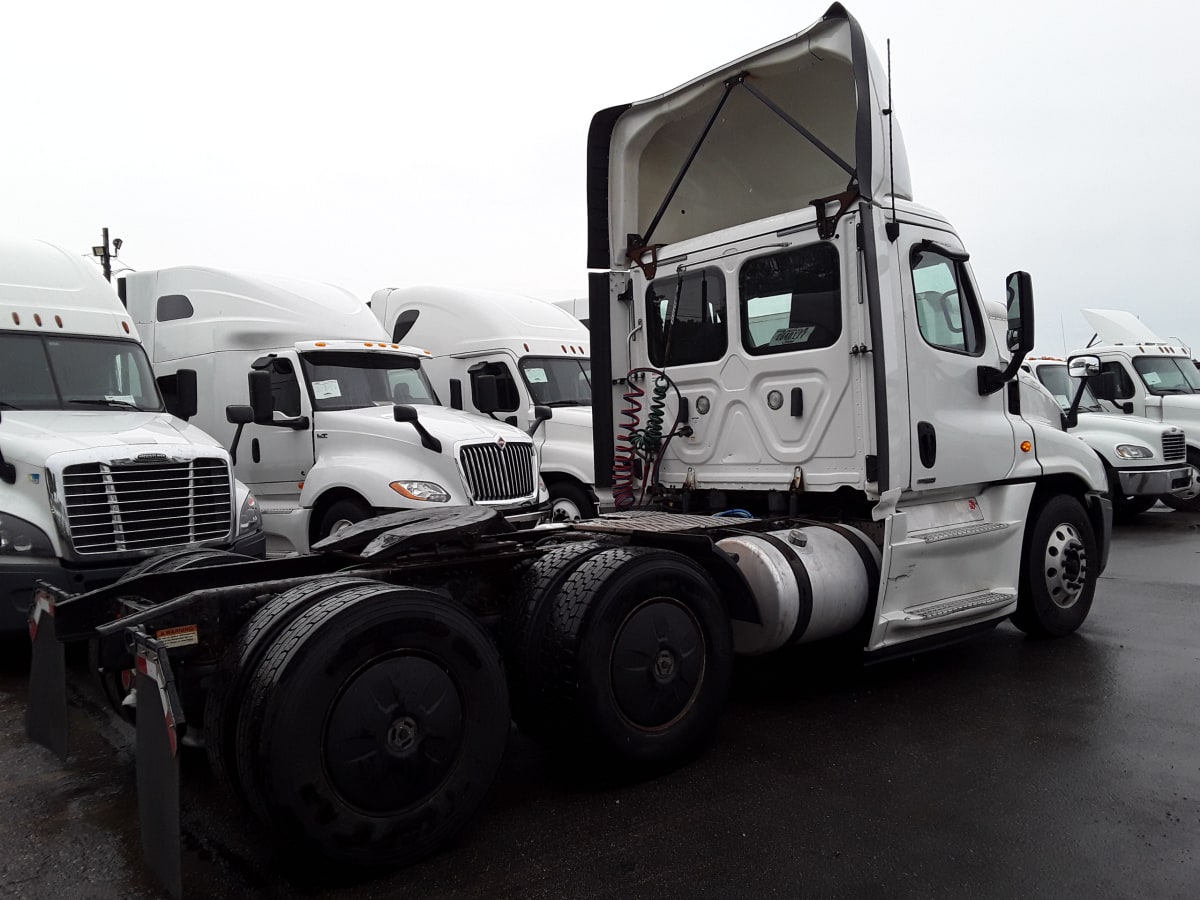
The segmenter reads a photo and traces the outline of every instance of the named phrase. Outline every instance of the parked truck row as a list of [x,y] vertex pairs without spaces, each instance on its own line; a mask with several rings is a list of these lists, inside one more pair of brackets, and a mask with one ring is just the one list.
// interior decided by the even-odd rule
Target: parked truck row
[[[1000,328],[975,281],[967,249],[947,219],[913,200],[907,158],[880,63],[855,19],[838,3],[808,29],[653,98],[596,112],[588,135],[588,332],[523,303],[481,295],[477,317],[497,316],[490,333],[471,336],[451,294],[433,289],[377,292],[370,310],[345,295],[193,268],[128,276],[115,328],[141,332],[169,395],[232,449],[228,467],[255,489],[270,546],[288,554],[249,562],[212,547],[177,549],[94,591],[44,578],[33,605],[29,735],[66,755],[63,642],[88,642],[103,673],[136,672],[122,703],[136,707],[138,792],[147,861],[176,896],[183,890],[178,839],[178,750],[181,731],[198,730],[217,776],[286,847],[354,865],[410,863],[448,844],[476,814],[497,772],[512,722],[565,759],[645,766],[683,760],[710,740],[730,687],[733,658],[829,639],[873,661],[984,633],[1005,620],[1035,636],[1064,637],[1085,622],[1110,545],[1112,507],[1106,458],[1065,430],[1058,403],[1020,370],[1035,343],[1032,280],[1022,271],[1008,276]],[[536,524],[522,516],[551,496],[561,502],[559,521]],[[618,511],[594,516],[592,486],[611,493]],[[1075,367],[1085,383],[1103,374],[1086,359]],[[580,457],[590,409],[591,459]],[[538,488],[538,446],[550,489]],[[303,328],[289,312],[307,302]]]

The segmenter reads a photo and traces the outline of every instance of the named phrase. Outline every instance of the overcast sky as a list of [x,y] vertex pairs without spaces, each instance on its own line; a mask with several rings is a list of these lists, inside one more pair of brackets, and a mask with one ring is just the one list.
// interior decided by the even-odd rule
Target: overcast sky
[[[378,287],[433,283],[481,286],[553,299],[585,295],[585,140],[591,115],[601,108],[654,95],[811,24],[828,3],[680,0],[627,3],[389,3],[141,2],[70,4],[43,1],[6,5],[0,44],[4,128],[0,146],[0,231],[46,239],[85,253],[105,225],[125,241],[121,259],[138,270],[193,263],[318,279],[342,285],[365,297]],[[916,200],[945,212],[960,232],[985,295],[998,298],[1006,272],[1020,267],[1032,272],[1039,316],[1039,352],[1059,353],[1091,336],[1077,310],[1084,305],[1132,309],[1155,330],[1200,346],[1200,311],[1196,284],[1200,78],[1196,39],[1200,5],[1180,2],[918,2],[862,0],[847,4],[882,57],[892,39],[894,103],[907,143]]]

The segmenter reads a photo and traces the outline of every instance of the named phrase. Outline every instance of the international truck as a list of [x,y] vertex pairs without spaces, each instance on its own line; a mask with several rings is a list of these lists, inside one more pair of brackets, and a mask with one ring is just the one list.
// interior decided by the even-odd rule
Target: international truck
[[530,437],[517,428],[443,407],[424,369],[432,359],[427,351],[390,341],[367,305],[344,289],[316,282],[198,267],[181,267],[127,274],[121,284],[124,299],[150,350],[154,371],[168,388],[180,368],[197,371],[199,399],[194,421],[236,453],[236,472],[255,490],[266,527],[269,554],[307,552],[312,543],[379,512],[445,505],[489,505],[519,521],[541,519],[546,496],[539,479],[537,452]]
[[156,385],[136,327],[110,286],[83,257],[39,240],[0,238],[0,587],[0,631],[24,631],[36,582],[42,581],[75,593],[109,584],[151,555],[171,547],[209,548],[261,557],[264,540],[258,509],[251,491],[234,479],[227,452],[211,437],[166,408]]
[[[836,4],[811,28],[650,100],[606,109],[593,116],[588,142],[589,279],[596,478],[612,484],[624,509],[589,520],[515,529],[486,509],[411,510],[357,523],[296,557],[139,576],[114,589],[69,597],[47,588],[38,595],[34,662],[52,671],[63,641],[88,640],[138,661],[139,798],[148,860],[172,890],[180,889],[176,739],[181,721],[200,723],[214,769],[285,846],[353,865],[406,863],[444,846],[474,817],[499,767],[511,721],[575,765],[661,766],[688,758],[710,741],[729,689],[735,654],[759,655],[820,640],[876,661],[980,634],[1005,621],[1038,636],[1068,636],[1085,622],[1108,551],[1112,516],[1102,464],[1080,440],[1022,412],[1015,374],[1034,341],[1031,278],[1020,271],[1008,278],[1016,354],[1005,356],[987,327],[964,245],[945,218],[913,201],[903,143],[888,102],[885,75],[855,18]],[[32,734],[59,748],[64,703],[50,679],[30,679]],[[204,690],[183,690],[203,665],[210,674]],[[203,636],[183,650],[167,645],[180,632]]]
[[1163,339],[1127,310],[1083,309],[1082,314],[1095,333],[1088,346],[1070,353],[1070,359],[1087,358],[1112,377],[1112,390],[1098,396],[1105,410],[1118,414],[1141,417],[1184,429],[1187,436],[1186,464],[1189,470],[1189,483],[1183,490],[1164,495],[1161,501],[1175,509],[1190,512],[1200,511],[1200,371],[1192,361],[1190,348],[1178,339]]
[[[516,294],[439,286],[422,286],[400,289],[381,289],[372,295],[370,306],[393,341],[407,341],[429,349],[432,355],[425,367],[437,391],[454,407],[504,420],[530,434],[539,449],[542,476],[549,491],[551,520],[562,521],[594,516],[599,501],[594,492],[589,333],[577,319],[547,302]],[[551,419],[538,414],[539,408],[551,410]]]
[[1116,515],[1133,516],[1151,509],[1161,499],[1174,499],[1174,492],[1188,490],[1192,485],[1192,474],[1186,458],[1187,449],[1185,432],[1179,428],[1139,417],[1107,413],[1087,382],[1098,376],[1105,379],[1098,366],[1092,365],[1093,378],[1088,378],[1087,362],[1076,359],[1074,375],[1065,359],[1043,356],[1028,358],[1022,368],[1050,395],[1062,412],[1064,426],[1096,452],[1103,462],[1108,480],[1110,497]]

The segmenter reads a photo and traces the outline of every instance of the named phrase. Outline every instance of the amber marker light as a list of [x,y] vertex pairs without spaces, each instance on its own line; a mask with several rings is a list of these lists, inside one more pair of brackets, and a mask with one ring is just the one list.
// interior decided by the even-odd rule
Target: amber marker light
[[1027,453],[1031,451],[1033,447],[1032,441],[1025,440],[1020,444],[1020,448],[1022,451]]

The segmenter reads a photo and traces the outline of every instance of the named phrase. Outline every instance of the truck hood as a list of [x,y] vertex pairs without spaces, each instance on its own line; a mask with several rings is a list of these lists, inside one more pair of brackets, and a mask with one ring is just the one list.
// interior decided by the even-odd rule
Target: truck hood
[[1078,425],[1069,432],[1086,439],[1111,441],[1114,446],[1119,443],[1137,443],[1146,445],[1155,450],[1157,456],[1161,455],[1161,443],[1163,434],[1172,430],[1171,424],[1158,423],[1139,417],[1097,412],[1080,411]]
[[[1102,344],[1123,344],[1156,343],[1162,340],[1143,323],[1128,311],[1103,309],[1080,309],[1081,313]],[[1087,349],[1075,353],[1087,353]]]
[[855,185],[853,195],[881,203],[887,194],[913,199],[904,141],[897,122],[882,111],[889,106],[886,72],[855,19],[839,4],[832,5],[821,20],[800,33],[745,56],[652,99],[602,110],[593,116],[588,139],[589,268],[622,269],[648,261],[650,246],[669,244],[811,206],[817,198],[829,198]]
[[1200,394],[1174,394],[1161,396],[1162,408],[1162,416],[1164,423],[1175,425],[1184,429],[1190,444],[1196,444],[1200,439]]
[[[420,423],[434,437],[440,439],[447,453],[455,444],[466,442],[493,442],[502,437],[506,441],[530,441],[529,437],[521,430],[502,422],[435,405],[414,405]],[[335,430],[347,433],[368,434],[398,440],[420,447],[420,437],[412,425],[395,422],[390,405],[349,410],[317,411],[314,415],[314,427],[317,432]]]
[[0,422],[0,450],[9,461],[20,461],[40,468],[51,454],[67,451],[118,449],[153,446],[165,453],[169,447],[197,446],[211,448],[215,455],[225,457],[226,453],[217,441],[199,429],[166,413],[105,410],[5,411]]

